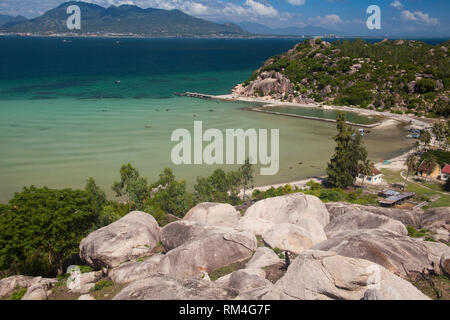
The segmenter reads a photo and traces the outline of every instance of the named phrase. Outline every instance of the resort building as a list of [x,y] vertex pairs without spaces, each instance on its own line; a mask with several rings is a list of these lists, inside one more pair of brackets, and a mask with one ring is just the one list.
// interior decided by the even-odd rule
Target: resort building
[[444,181],[447,181],[450,177],[450,165],[448,164],[447,163],[441,171],[441,174],[440,179]]
[[372,171],[372,175],[366,176],[360,173],[357,178],[357,182],[360,183],[366,183],[374,185],[381,184],[383,180],[383,174],[376,168],[375,167]]
[[417,174],[419,177],[436,179],[440,176],[441,172],[441,170],[439,164],[432,162],[423,160],[419,167]]

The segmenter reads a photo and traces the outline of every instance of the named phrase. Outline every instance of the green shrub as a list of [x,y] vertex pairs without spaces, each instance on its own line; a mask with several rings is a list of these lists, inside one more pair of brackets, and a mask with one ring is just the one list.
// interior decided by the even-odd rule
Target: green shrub
[[274,248],[273,250],[281,259],[285,259],[285,256],[282,250],[278,248]]
[[14,292],[12,294],[10,298],[10,300],[21,300],[26,293],[27,292],[27,288],[21,288],[21,289]]
[[94,291],[98,291],[103,289],[107,287],[113,286],[115,284],[110,280],[106,280],[104,279],[99,281],[94,285],[93,289]]

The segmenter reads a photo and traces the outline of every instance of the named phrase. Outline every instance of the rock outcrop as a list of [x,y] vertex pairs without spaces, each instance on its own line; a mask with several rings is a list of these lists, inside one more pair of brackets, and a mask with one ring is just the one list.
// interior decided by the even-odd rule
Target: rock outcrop
[[129,283],[139,279],[142,279],[158,273],[159,264],[164,255],[158,254],[146,259],[139,261],[134,261],[122,264],[118,267],[111,270],[108,275],[116,283]]
[[134,211],[119,220],[105,227],[93,232],[80,242],[80,257],[90,265],[96,268],[100,268],[104,267],[109,268],[117,267],[122,263],[142,256],[149,255],[154,247],[157,245],[160,239],[160,229],[155,219],[149,214],[142,212]]
[[450,250],[450,248],[444,244],[427,242],[400,235],[398,233],[386,230],[375,229],[371,230],[363,230],[345,231],[313,247],[315,250],[335,252],[342,256],[363,259],[371,261],[384,267],[391,272],[406,277],[412,272],[416,272],[420,273],[423,271],[432,270],[437,273],[440,273],[439,262],[443,253]]
[[330,238],[344,231],[350,231],[360,229],[379,229],[391,231],[398,233],[400,235],[405,236],[409,234],[405,226],[400,222],[382,215],[375,214],[365,211],[354,210],[333,218],[331,222],[325,228],[326,235]]
[[199,222],[207,225],[223,227],[236,227],[240,217],[240,213],[236,211],[234,207],[229,204],[207,203],[202,203],[189,210],[188,213],[184,216],[183,220],[190,221]]
[[249,216],[245,216],[240,219],[236,229],[242,231],[247,231],[252,233],[255,235],[261,235],[272,227],[274,224],[273,222],[256,217]]
[[287,272],[261,299],[268,300],[277,300],[281,299],[296,300],[360,300],[364,297],[367,290],[374,288],[380,292],[379,297],[392,300],[430,300],[410,283],[392,274],[384,268],[366,260],[344,257],[331,252],[309,250],[303,253],[292,263]]
[[328,210],[319,198],[309,195],[305,195],[301,193],[295,193],[287,195],[263,200],[259,201],[246,210],[245,217],[254,217],[270,221],[277,224],[284,223],[296,224],[304,218],[315,219],[324,228],[330,221]]
[[278,72],[262,72],[258,77],[247,86],[238,85],[233,91],[234,94],[246,96],[268,96],[274,93],[277,93],[281,96],[289,93],[293,89],[293,85],[287,77]]
[[[255,236],[248,232],[239,232],[230,228],[223,228],[207,226],[201,224],[184,221],[180,221],[170,224],[164,228],[162,241],[165,248],[173,248],[164,256],[159,265],[159,271],[164,274],[168,274],[174,277],[192,278],[201,277],[205,273],[250,258],[257,247],[257,241]],[[171,235],[180,231],[183,230],[183,233],[178,233],[178,237],[174,240],[169,240]]]
[[417,210],[411,210],[392,208],[386,208],[367,206],[358,205],[346,203],[338,202],[331,203],[327,203],[326,206],[329,212],[331,221],[336,218],[344,214],[351,212],[367,212],[387,217],[396,220],[400,222],[406,226],[411,226],[417,228],[421,228],[421,222],[423,211]]
[[237,290],[229,288],[223,288],[216,286],[213,282],[195,279],[176,279],[168,276],[160,275],[156,275],[132,283],[126,287],[113,298],[113,300],[229,300],[235,298],[238,294]]
[[246,268],[249,269],[260,269],[282,262],[282,261],[276,253],[272,250],[266,247],[259,247],[249,262],[247,263]]
[[37,287],[32,290],[37,290],[38,285],[39,286],[43,287],[46,291],[50,289],[58,282],[56,279],[52,279],[39,277],[33,277],[27,276],[18,275],[5,278],[0,280],[0,297],[8,297],[17,290],[24,288],[28,289],[35,286]]
[[314,246],[315,243],[313,242],[311,234],[303,228],[299,226],[292,224],[285,223],[283,224],[278,224],[274,225],[271,229],[264,233],[262,237],[264,242],[274,249],[277,248],[283,251],[289,251],[298,254]]
[[259,269],[242,269],[244,270],[239,270],[217,280],[215,284],[221,287],[226,287],[235,289],[240,292],[244,292],[252,290],[257,288],[269,286],[271,285],[271,282],[265,279],[265,275],[263,270]]
[[443,240],[450,243],[450,207],[444,207],[442,208],[436,208],[430,209],[425,211],[422,217],[421,224],[421,228],[429,230],[433,233],[433,238],[437,241]]

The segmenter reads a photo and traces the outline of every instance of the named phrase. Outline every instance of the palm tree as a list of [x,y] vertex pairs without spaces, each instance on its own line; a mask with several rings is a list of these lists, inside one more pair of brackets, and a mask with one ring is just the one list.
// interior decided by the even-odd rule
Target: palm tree
[[424,143],[426,148],[428,148],[429,144],[430,144],[432,139],[431,135],[429,131],[428,131],[425,130],[421,132],[419,140],[420,140],[420,142]]
[[416,155],[412,154],[411,154],[407,157],[406,161],[406,165],[408,169],[407,171],[407,175],[405,184],[404,188],[404,190],[409,177],[409,176],[411,172],[416,172],[418,168],[419,164],[419,159]]
[[362,186],[361,187],[363,188],[366,177],[366,176],[370,176],[373,175],[373,170],[374,172],[375,167],[374,163],[369,160],[364,160],[359,166],[359,172],[364,175],[363,176]]
[[416,140],[414,143],[414,148],[416,151],[417,153],[419,151],[420,147],[420,142]]

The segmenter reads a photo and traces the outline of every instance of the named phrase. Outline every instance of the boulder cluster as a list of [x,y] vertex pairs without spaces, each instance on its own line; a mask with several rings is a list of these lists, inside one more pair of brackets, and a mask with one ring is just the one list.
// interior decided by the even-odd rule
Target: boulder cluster
[[[91,233],[80,242],[80,258],[96,271],[82,274],[72,291],[81,294],[80,299],[92,299],[87,293],[101,277],[109,277],[114,283],[123,285],[123,289],[112,298],[115,300],[203,300],[207,299],[220,300],[240,299],[263,300],[286,299],[311,300],[372,300],[422,300],[430,299],[407,280],[415,274],[449,274],[450,247],[441,242],[432,242],[409,237],[406,226],[429,229],[440,240],[449,242],[450,208],[432,209],[424,212],[370,207],[340,203],[323,203],[313,196],[297,193],[256,202],[242,215],[232,206],[227,204],[203,203],[191,209],[182,220],[173,222],[161,228],[152,216],[143,212],[132,212],[112,224]],[[9,295],[18,288],[28,288],[23,299],[47,299],[56,280],[21,276],[15,276],[0,280],[0,297]],[[289,254],[291,262],[286,271],[279,271],[284,262],[283,254]],[[227,273],[215,276],[220,269],[227,269]],[[273,279],[274,270],[280,275]],[[163,249],[155,253],[158,246]]]

